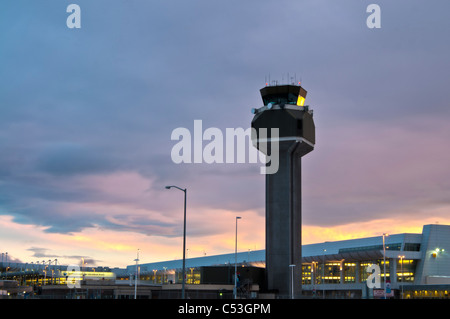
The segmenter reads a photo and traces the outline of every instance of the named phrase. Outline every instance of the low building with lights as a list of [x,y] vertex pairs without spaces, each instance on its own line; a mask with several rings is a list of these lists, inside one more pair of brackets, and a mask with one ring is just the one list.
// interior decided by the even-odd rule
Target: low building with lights
[[[450,225],[424,225],[421,234],[404,233],[400,234],[385,234],[381,236],[311,244],[302,246],[302,293],[305,298],[385,298],[449,298],[450,286]],[[233,287],[235,258],[237,259],[238,273],[241,278],[240,285],[246,283],[245,297],[251,296],[256,298],[262,294],[286,299],[290,296],[277,296],[275,292],[264,291],[264,278],[254,268],[264,269],[265,250],[258,250],[228,254],[186,259],[186,284],[192,292],[196,285],[215,284],[229,285],[229,290]],[[173,289],[180,289],[182,260],[174,260],[128,266],[126,272],[132,274],[139,272],[139,277],[168,288],[172,284]],[[212,276],[213,271],[222,272],[222,276]]]
[[[450,225],[434,225],[424,225],[421,233],[384,234],[380,236],[302,245],[302,297],[307,298],[398,298],[450,298]],[[65,265],[58,265],[0,262],[0,299],[9,298],[72,298],[103,299],[144,298],[161,299],[180,298],[182,286],[182,260],[165,261],[130,265],[126,268],[92,267],[82,267],[78,269]],[[290,298],[267,290],[265,280],[265,250],[249,251],[243,252],[186,259],[185,274],[185,289],[187,298],[233,298],[235,264],[238,271],[238,298]]]

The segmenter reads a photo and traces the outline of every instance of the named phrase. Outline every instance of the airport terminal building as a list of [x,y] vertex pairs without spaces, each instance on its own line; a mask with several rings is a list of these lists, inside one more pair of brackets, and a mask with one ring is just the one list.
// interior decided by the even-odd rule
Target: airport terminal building
[[[421,233],[406,233],[302,245],[301,284],[303,298],[350,299],[385,298],[402,298],[406,299],[421,298],[450,298],[450,225],[424,225]],[[125,268],[92,267],[83,267],[77,272],[71,272],[67,265],[57,265],[7,262],[5,257],[0,264],[0,298],[58,298],[115,299],[134,298],[163,299],[180,298],[182,289],[182,260],[174,260],[130,265]],[[267,289],[265,265],[265,250],[258,250],[186,259],[185,269],[185,292],[187,298],[233,298],[235,264],[238,274],[238,298],[290,298]],[[78,278],[79,287],[75,289],[69,287],[73,276]]]
[[[306,298],[384,298],[385,294],[387,298],[449,298],[450,286],[450,225],[433,224],[424,226],[421,234],[404,233],[400,234],[388,234],[381,236],[303,245],[302,250],[302,295]],[[288,298],[290,296],[278,296],[272,291],[265,291],[264,282],[265,250],[259,250],[227,254],[186,259],[186,283],[189,290],[194,291],[195,287],[205,287],[209,285],[221,285],[224,290],[233,288],[235,257],[237,261],[241,297],[249,298],[270,297]],[[181,278],[182,259],[128,266],[125,273],[135,274],[137,270],[141,279],[146,279],[167,288],[179,289]],[[174,296],[169,294],[160,296]]]

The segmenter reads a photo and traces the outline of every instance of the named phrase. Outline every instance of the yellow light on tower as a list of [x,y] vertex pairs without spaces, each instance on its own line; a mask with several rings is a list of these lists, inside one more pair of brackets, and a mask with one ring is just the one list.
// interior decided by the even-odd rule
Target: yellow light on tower
[[307,93],[307,91],[303,89],[300,85],[300,81],[299,83],[299,88],[297,101],[297,105],[300,106],[304,106],[305,101]]

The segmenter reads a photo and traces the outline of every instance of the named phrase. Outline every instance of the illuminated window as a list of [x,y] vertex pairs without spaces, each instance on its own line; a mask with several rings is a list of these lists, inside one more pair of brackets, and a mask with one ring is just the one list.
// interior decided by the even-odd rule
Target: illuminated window
[[189,284],[200,284],[200,272],[199,270],[194,268],[190,268],[186,273],[186,283]]
[[356,281],[356,263],[344,263],[344,283],[355,283]]
[[400,282],[412,282],[414,281],[414,277],[416,266],[417,261],[416,260],[398,259],[397,262],[397,281]]
[[304,285],[311,284],[312,282],[312,275],[313,271],[312,269],[312,265],[308,264],[302,264],[302,284]]
[[372,265],[374,263],[372,262],[361,262],[360,265],[360,278],[361,282],[366,282],[369,275],[370,274],[366,272],[366,269],[367,267]]
[[306,99],[302,96],[300,95],[298,96],[297,105],[300,106],[304,106],[305,100]]
[[331,262],[329,263],[325,263],[325,267],[323,267],[323,264],[319,264],[319,269],[317,274],[320,279],[320,283],[331,284],[336,283],[340,283],[340,268],[341,264],[338,262]]
[[385,275],[388,282],[390,279],[390,262],[387,258],[386,261],[386,266],[384,265],[384,261],[385,260],[381,259],[377,261],[377,263],[380,268],[380,275],[382,280],[384,280]]

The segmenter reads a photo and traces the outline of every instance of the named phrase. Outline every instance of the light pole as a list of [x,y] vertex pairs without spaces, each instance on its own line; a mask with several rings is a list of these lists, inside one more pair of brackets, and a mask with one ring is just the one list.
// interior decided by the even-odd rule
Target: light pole
[[139,254],[140,249],[138,249],[137,252],[137,258],[135,259],[136,263],[136,267],[135,280],[135,288],[134,299],[137,299],[137,287],[138,271]]
[[315,297],[316,291],[316,278],[318,275],[316,273],[318,269],[318,266],[316,269],[316,262],[314,261],[312,261],[311,272],[311,282],[313,289],[313,297]]
[[389,234],[383,233],[383,253],[384,271],[384,299],[387,299],[386,292],[386,262],[385,245],[385,237],[389,236],[387,235]]
[[325,275],[324,277],[325,273],[325,255],[326,249],[323,249],[323,270],[322,281],[323,295],[323,299],[325,299]]
[[403,265],[403,258],[405,258],[405,256],[403,255],[401,256],[397,256],[400,258],[401,264],[401,276],[402,276],[401,278],[402,284],[401,299],[403,299],[403,292],[404,280]]
[[167,186],[165,187],[166,189],[175,188],[184,192],[184,217],[183,238],[183,252],[182,271],[182,299],[185,299],[185,277],[186,247],[186,204],[187,190],[185,187],[184,189],[177,186],[171,185],[173,186]]
[[238,219],[242,219],[240,218],[242,217],[236,216],[235,222],[236,226],[235,239],[235,266],[234,291],[234,299],[237,299],[237,231]]
[[190,283],[193,284],[194,284],[194,278],[193,271],[195,268],[194,267],[190,267],[191,275],[191,279]]
[[46,276],[47,272],[46,268],[49,266],[45,266],[45,261],[43,261],[44,267],[43,271],[44,273],[44,278],[43,285],[46,285]]
[[295,264],[292,264],[288,266],[291,268],[291,299],[294,299],[294,267],[296,266]]

